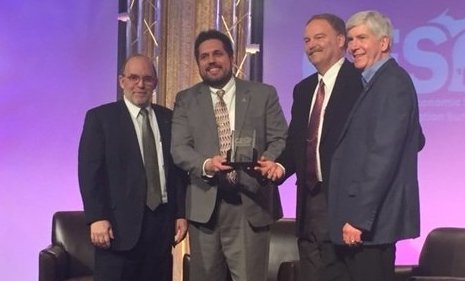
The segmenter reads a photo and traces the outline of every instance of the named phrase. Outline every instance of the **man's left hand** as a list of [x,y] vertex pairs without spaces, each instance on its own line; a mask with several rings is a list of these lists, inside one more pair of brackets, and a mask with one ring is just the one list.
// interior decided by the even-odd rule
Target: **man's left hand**
[[262,156],[258,162],[258,166],[254,167],[255,171],[258,171],[261,175],[269,180],[274,181],[281,179],[284,175],[284,172],[280,166],[273,161],[270,160]]
[[362,232],[362,231],[356,228],[348,223],[346,223],[343,227],[342,232],[343,240],[347,246],[355,246],[364,242],[361,240]]
[[174,245],[176,245],[182,241],[186,236],[187,232],[188,224],[187,220],[182,218],[178,218],[180,219],[176,219],[175,226],[175,230]]

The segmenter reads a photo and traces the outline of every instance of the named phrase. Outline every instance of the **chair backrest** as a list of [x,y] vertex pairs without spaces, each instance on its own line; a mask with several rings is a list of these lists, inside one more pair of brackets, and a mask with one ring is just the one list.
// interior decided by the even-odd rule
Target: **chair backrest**
[[270,246],[268,272],[268,281],[277,281],[279,267],[282,262],[299,260],[295,227],[295,219],[282,219],[277,222],[271,225],[271,235]]
[[461,277],[465,277],[465,228],[454,228],[449,227],[445,228],[436,228],[429,233],[422,248],[420,255],[417,275],[424,276],[440,276]]
[[68,276],[83,276],[92,274],[94,263],[94,249],[90,241],[90,235],[89,226],[85,223],[84,211],[62,211],[54,213],[52,224],[52,244],[56,245],[57,244],[62,246],[68,254],[69,264]]

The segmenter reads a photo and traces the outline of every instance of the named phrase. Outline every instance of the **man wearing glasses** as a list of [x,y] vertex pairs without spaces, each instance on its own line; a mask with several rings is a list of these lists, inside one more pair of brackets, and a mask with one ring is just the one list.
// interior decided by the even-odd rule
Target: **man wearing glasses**
[[128,58],[119,77],[119,83],[125,95],[122,100],[97,107],[87,112],[79,147],[79,181],[86,219],[90,226],[90,239],[95,248],[95,260],[94,281],[125,281],[172,280],[172,265],[171,246],[180,242],[186,236],[187,222],[184,218],[184,205],[186,174],[174,166],[170,154],[171,110],[151,103],[152,93],[158,82],[155,70],[149,57],[137,54]]

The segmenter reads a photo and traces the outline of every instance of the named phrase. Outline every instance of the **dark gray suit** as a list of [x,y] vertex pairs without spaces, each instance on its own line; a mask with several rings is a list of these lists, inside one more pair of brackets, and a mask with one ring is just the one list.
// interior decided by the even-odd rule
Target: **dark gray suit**
[[[172,153],[175,163],[183,169],[189,172],[190,180],[186,197],[186,217],[196,225],[216,225],[214,213],[218,211],[221,182],[221,174],[211,178],[202,177],[202,166],[206,159],[219,154],[219,142],[212,100],[208,85],[201,83],[179,93],[176,98],[172,128]],[[235,131],[252,129],[256,131],[256,147],[259,157],[264,156],[272,160],[276,159],[281,153],[284,148],[287,129],[287,125],[279,103],[275,89],[268,85],[236,79],[235,108]],[[250,173],[240,170],[238,174],[238,184],[232,188],[239,191],[240,201],[244,215],[250,225],[257,228],[266,227],[282,216],[282,212],[277,187],[263,180],[258,174]],[[196,253],[192,252],[192,258],[196,260]],[[267,255],[263,252],[263,259],[267,259]],[[246,245],[239,245],[242,249]]]

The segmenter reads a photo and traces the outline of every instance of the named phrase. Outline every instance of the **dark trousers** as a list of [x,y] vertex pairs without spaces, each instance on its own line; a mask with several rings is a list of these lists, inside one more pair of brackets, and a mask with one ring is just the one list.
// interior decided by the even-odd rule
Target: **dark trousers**
[[171,251],[172,231],[174,227],[170,221],[168,209],[165,203],[153,211],[147,208],[145,209],[140,238],[134,248],[128,251],[117,251],[110,249],[104,249],[96,248],[95,253],[95,260],[94,281],[172,281],[172,264],[173,264]]
[[343,261],[342,256],[337,247],[329,240],[318,241],[315,236],[310,236],[307,238],[299,238],[298,243],[300,263],[299,276],[299,281],[350,281],[347,269]]
[[395,280],[395,250],[396,252],[395,244],[385,244],[381,245],[366,246],[364,245],[354,247],[344,246],[337,246],[338,250],[342,253],[344,261],[351,277],[351,281],[391,281]]
[[300,194],[304,197],[302,201],[302,207],[303,211],[300,216],[300,224],[298,244],[300,263],[299,277],[300,281],[350,281],[347,269],[341,255],[335,245],[330,241],[328,227],[328,214],[326,194],[323,183],[319,182],[310,188],[306,187]]

